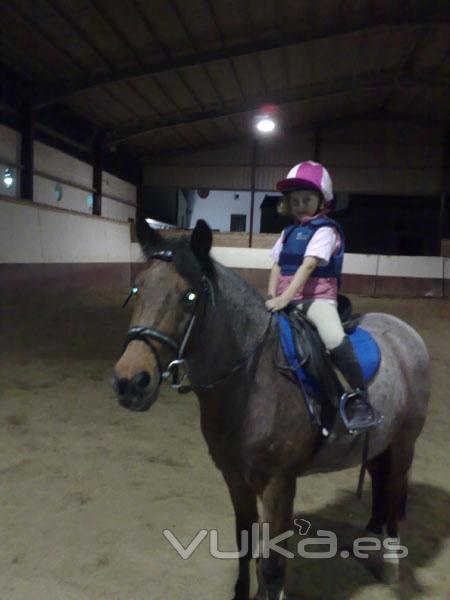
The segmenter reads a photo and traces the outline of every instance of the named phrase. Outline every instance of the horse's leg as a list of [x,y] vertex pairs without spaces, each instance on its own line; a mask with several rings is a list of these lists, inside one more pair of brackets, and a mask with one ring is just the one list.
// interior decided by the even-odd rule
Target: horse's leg
[[369,460],[367,466],[372,482],[372,509],[371,518],[366,527],[366,531],[379,535],[383,535],[383,528],[387,520],[387,490],[389,474],[390,460],[390,450],[389,448],[381,454]]
[[399,580],[400,563],[398,556],[400,541],[398,522],[404,517],[406,505],[408,478],[408,473],[413,459],[414,451],[414,444],[400,435],[390,446],[389,470],[386,493],[386,529],[387,537],[385,540],[385,548],[388,543],[390,557],[384,559],[383,575],[386,582],[393,583]]
[[249,600],[250,596],[250,574],[249,567],[252,556],[252,525],[258,522],[258,516],[256,495],[247,484],[239,472],[233,469],[226,469],[222,471],[229,490],[235,513],[236,537],[239,552],[242,552],[243,532],[248,532],[248,551],[245,556],[239,557],[239,573],[235,588],[235,595],[233,600]]
[[[296,480],[294,477],[284,475],[273,478],[266,487],[262,495],[263,511],[262,522],[270,525],[269,533],[271,540],[289,531],[292,522]],[[264,552],[260,562],[262,583],[265,589],[259,591],[258,598],[266,600],[283,600],[286,568],[286,557],[270,547],[269,552]],[[277,545],[285,549],[287,541],[280,541]]]

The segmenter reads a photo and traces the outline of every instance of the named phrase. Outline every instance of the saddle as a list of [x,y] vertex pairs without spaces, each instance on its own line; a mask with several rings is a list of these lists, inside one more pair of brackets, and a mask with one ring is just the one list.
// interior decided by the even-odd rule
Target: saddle
[[[333,363],[315,327],[300,310],[294,307],[279,315],[278,322],[281,332],[281,341],[285,355],[290,365],[287,369],[294,372],[305,391],[305,399],[312,422],[326,435],[332,431],[339,408],[339,402],[345,390],[335,371]],[[338,300],[338,312],[346,334],[352,334],[357,328],[361,315],[352,315],[352,303],[347,297],[339,295]],[[280,369],[286,368],[277,364]]]

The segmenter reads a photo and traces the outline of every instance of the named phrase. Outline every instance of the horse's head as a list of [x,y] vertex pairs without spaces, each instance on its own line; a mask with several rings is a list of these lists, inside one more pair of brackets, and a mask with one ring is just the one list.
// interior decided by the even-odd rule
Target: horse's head
[[189,346],[195,321],[199,319],[204,306],[212,265],[209,255],[212,242],[212,232],[204,221],[198,222],[190,238],[165,239],[156,231],[152,229],[142,220],[137,223],[138,239],[148,263],[147,268],[140,273],[130,294],[134,296],[135,306],[123,353],[114,369],[114,385],[120,404],[130,410],[139,411],[148,410],[156,399],[161,381],[165,376],[174,375],[181,366],[175,362]]

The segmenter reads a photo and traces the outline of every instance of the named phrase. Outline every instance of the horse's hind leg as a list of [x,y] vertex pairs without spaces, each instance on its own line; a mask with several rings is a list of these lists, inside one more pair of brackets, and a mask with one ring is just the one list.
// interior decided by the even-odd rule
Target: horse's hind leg
[[399,561],[402,550],[400,546],[399,521],[405,517],[408,485],[408,475],[414,454],[414,441],[409,441],[406,437],[398,436],[391,445],[390,450],[390,463],[387,490],[387,510],[386,529],[387,537],[384,542],[385,548],[390,547],[384,556],[384,566],[383,570],[384,580],[391,583],[399,581],[400,561]]
[[393,583],[399,580],[399,559],[401,551],[399,532],[399,521],[405,517],[407,496],[408,474],[412,462],[414,451],[414,443],[399,435],[384,453],[368,461],[368,469],[372,478],[372,495],[373,501],[371,518],[367,526],[367,530],[379,535],[383,533],[383,529],[385,525],[387,537],[383,541],[384,560],[383,565],[383,578],[386,582]]
[[372,484],[372,511],[371,518],[366,527],[367,531],[379,535],[383,535],[383,528],[387,521],[387,490],[389,474],[390,460],[390,447],[381,454],[369,460],[367,464],[367,468],[371,476]]

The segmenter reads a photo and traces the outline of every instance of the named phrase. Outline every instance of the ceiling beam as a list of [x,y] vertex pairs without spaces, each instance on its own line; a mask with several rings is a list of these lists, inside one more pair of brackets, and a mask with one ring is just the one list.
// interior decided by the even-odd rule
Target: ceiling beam
[[95,86],[179,69],[194,66],[202,66],[219,61],[297,45],[308,42],[325,40],[332,37],[339,37],[347,34],[369,32],[383,27],[394,26],[405,28],[413,26],[420,28],[443,24],[449,12],[448,8],[436,12],[436,5],[432,6],[426,5],[417,15],[413,15],[402,21],[395,17],[386,16],[381,22],[379,18],[363,16],[346,23],[339,22],[332,25],[325,30],[315,31],[306,31],[299,34],[278,36],[270,38],[233,45],[223,46],[215,50],[194,53],[178,58],[166,58],[155,63],[145,64],[138,64],[124,68],[110,69],[101,74],[93,74],[76,80],[66,85],[62,84],[56,87],[45,86],[35,90],[33,94],[33,105],[35,109],[66,98]]
[[[387,86],[398,80],[398,70],[390,70],[372,74],[303,86],[293,90],[274,93],[250,99],[241,103],[194,113],[185,114],[157,120],[153,119],[141,119],[111,131],[107,135],[105,141],[106,145],[112,145],[155,130],[200,121],[230,116],[241,113],[259,110],[262,104],[269,103],[280,105],[320,98],[337,94],[347,93],[369,88]],[[407,78],[402,79],[404,84],[412,83]]]

